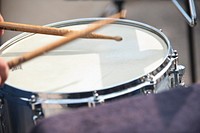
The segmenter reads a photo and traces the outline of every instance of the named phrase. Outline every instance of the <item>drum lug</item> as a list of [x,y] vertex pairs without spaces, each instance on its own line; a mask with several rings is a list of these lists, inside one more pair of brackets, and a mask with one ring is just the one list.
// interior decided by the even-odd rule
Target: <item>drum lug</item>
[[146,95],[153,94],[154,92],[154,87],[152,86],[145,86],[147,87],[143,88],[142,92]]
[[93,93],[93,100],[90,102],[88,102],[88,106],[91,107],[95,107],[95,106],[104,102],[104,99],[100,98],[99,94],[95,91]]
[[178,65],[178,54],[176,50],[174,50],[174,52],[171,57],[171,58],[175,59],[174,60],[173,64],[174,63],[171,69],[169,74],[171,77],[171,87],[173,88],[177,86],[183,86],[185,85],[183,81],[183,76],[185,72],[185,66],[181,65]]
[[146,78],[146,82],[149,82],[149,85],[144,87],[142,90],[143,93],[147,95],[150,94],[155,93],[155,89],[156,81],[154,81],[154,76],[150,74],[148,74]]
[[42,118],[44,118],[44,116],[41,104],[38,104],[37,101],[37,96],[36,95],[32,95],[30,99],[31,109],[32,107],[33,117],[32,118],[35,125],[36,125],[38,120]]
[[183,76],[185,73],[185,66],[181,65],[178,65],[179,75],[179,85],[184,86],[185,86],[185,84],[183,80]]
[[174,69],[173,67],[170,73],[171,77],[172,75],[171,80],[171,87],[173,88],[179,86],[185,86],[185,83],[183,81],[183,76],[185,72],[185,67],[182,65],[177,65]]

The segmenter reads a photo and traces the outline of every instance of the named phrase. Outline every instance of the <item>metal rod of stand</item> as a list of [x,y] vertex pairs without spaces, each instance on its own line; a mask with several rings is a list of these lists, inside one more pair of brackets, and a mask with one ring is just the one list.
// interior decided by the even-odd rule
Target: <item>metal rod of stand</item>
[[[194,40],[194,30],[193,28],[195,27],[192,27],[186,23],[187,25],[188,42],[189,49],[188,53],[189,52],[190,65],[191,69],[190,67],[191,73],[191,82],[194,83],[197,81],[196,68],[196,61],[195,63],[196,59],[195,45]],[[189,5],[189,1],[186,0],[185,3],[186,9],[189,14],[190,12]]]

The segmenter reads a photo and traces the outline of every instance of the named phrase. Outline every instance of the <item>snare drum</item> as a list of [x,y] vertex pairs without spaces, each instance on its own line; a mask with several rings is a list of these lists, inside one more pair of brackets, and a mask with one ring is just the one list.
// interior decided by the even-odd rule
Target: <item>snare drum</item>
[[[88,106],[90,107],[100,103],[138,94],[142,94],[155,93],[168,90],[175,84],[179,84],[179,80],[176,72],[177,66],[176,62],[177,56],[171,47],[168,39],[161,31],[151,26],[138,22],[123,19],[119,20],[100,29],[96,33],[113,36],[120,36],[124,39],[120,41],[97,39],[88,39],[80,38],[52,51],[21,65],[10,71],[9,77],[5,85],[0,92],[1,103],[0,114],[1,129],[3,133],[26,133],[32,128],[39,118],[51,116],[63,110],[70,109],[76,107]],[[1,55],[6,61],[24,53],[29,52],[37,48],[58,40],[63,37],[59,36],[23,33],[2,45],[1,49]],[[54,27],[65,28],[76,30],[84,29],[90,23],[104,18],[91,18],[87,19],[79,19],[60,22],[49,25]]]

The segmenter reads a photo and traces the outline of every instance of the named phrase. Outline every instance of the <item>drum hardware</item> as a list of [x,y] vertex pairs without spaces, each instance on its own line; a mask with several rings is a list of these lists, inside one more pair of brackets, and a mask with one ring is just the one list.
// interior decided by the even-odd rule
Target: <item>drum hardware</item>
[[183,75],[185,71],[185,67],[181,65],[178,65],[176,69],[174,68],[173,67],[170,74],[171,76],[171,84],[172,88],[179,86],[185,86],[185,84],[183,80]]
[[156,93],[158,93],[164,91],[165,91],[166,88],[171,88],[171,84],[169,80],[169,76],[168,76],[170,72],[169,72],[171,67],[172,67],[174,61],[175,60],[171,58],[167,58],[163,64],[155,70],[152,72],[143,77],[141,81],[145,82],[147,84],[143,87],[142,92],[147,95],[149,94]]
[[181,86],[185,86],[185,84],[183,78],[183,77],[185,73],[185,66],[181,65],[178,65],[179,75],[179,85]]
[[197,23],[197,18],[195,4],[194,5],[194,0],[188,0],[189,8],[189,9],[191,16],[189,16],[186,12],[181,6],[178,2],[177,0],[172,0],[172,1],[174,4],[185,18],[188,24],[192,27],[194,27]]
[[152,94],[156,92],[154,91],[155,89],[155,83],[152,82],[152,85],[148,86],[146,86],[146,87],[142,89],[142,92],[146,95]]
[[184,10],[182,6],[181,6],[177,0],[172,0],[172,1],[177,8],[186,20],[188,24],[187,25],[188,43],[189,51],[188,49],[190,59],[190,63],[191,67],[190,66],[191,76],[191,82],[193,83],[197,82],[196,65],[195,66],[196,57],[195,48],[194,33],[193,29],[197,24],[197,17],[195,5],[195,1],[193,0],[186,0],[184,1],[184,5],[186,8],[186,10]]
[[37,100],[37,96],[33,95],[32,95],[30,99],[30,103],[33,114],[32,118],[35,125],[37,124],[37,120],[38,120],[44,117],[44,116],[41,104],[36,104]]
[[93,100],[89,102],[88,103],[88,107],[95,107],[95,106],[104,102],[104,99],[98,96],[100,95],[96,92],[98,91],[94,91],[93,96]]
[[145,82],[148,82],[150,84],[146,86],[142,89],[142,92],[146,95],[150,94],[155,93],[155,89],[156,81],[154,80],[154,76],[150,74],[149,74],[145,77],[145,79],[146,77]]
[[178,65],[178,54],[176,50],[174,50],[172,56],[171,54],[171,58],[175,59],[174,60],[173,65],[170,72],[171,80],[171,86],[172,88],[182,85],[184,85],[183,79],[182,79],[185,72],[185,67],[181,65]]
[[[183,86],[186,84],[183,81],[183,76],[185,72],[185,67],[182,65],[178,65],[178,54],[176,50],[173,50],[173,52],[169,57],[168,61],[166,61],[166,65],[167,65],[166,67],[163,62],[163,64],[164,66],[162,66],[158,68],[150,74],[146,74],[148,75],[142,79],[146,81],[144,82],[149,82],[149,85],[146,86],[142,89],[143,93],[149,95],[147,94],[155,93],[159,92],[157,88],[159,88],[160,82],[161,82],[165,80],[168,82],[167,79],[169,75],[169,83],[172,83],[168,85],[170,87],[168,88],[173,88],[177,86]],[[163,67],[170,69],[167,71],[162,70]],[[165,73],[161,72],[164,71]]]

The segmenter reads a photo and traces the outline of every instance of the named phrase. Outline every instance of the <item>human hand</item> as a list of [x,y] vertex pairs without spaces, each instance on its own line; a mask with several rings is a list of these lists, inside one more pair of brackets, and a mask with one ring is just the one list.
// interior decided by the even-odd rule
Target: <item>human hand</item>
[[7,79],[8,78],[9,68],[7,63],[4,59],[0,58],[0,86],[2,86]]
[[[6,61],[2,58],[0,58],[0,85],[2,86],[8,77],[9,68]],[[0,22],[3,22],[4,21],[2,16],[0,14]],[[3,30],[0,30],[0,35],[3,35]]]
[[[2,16],[1,15],[0,13],[0,22],[3,22],[4,20]],[[0,36],[3,35],[4,31],[2,30],[0,30]]]

